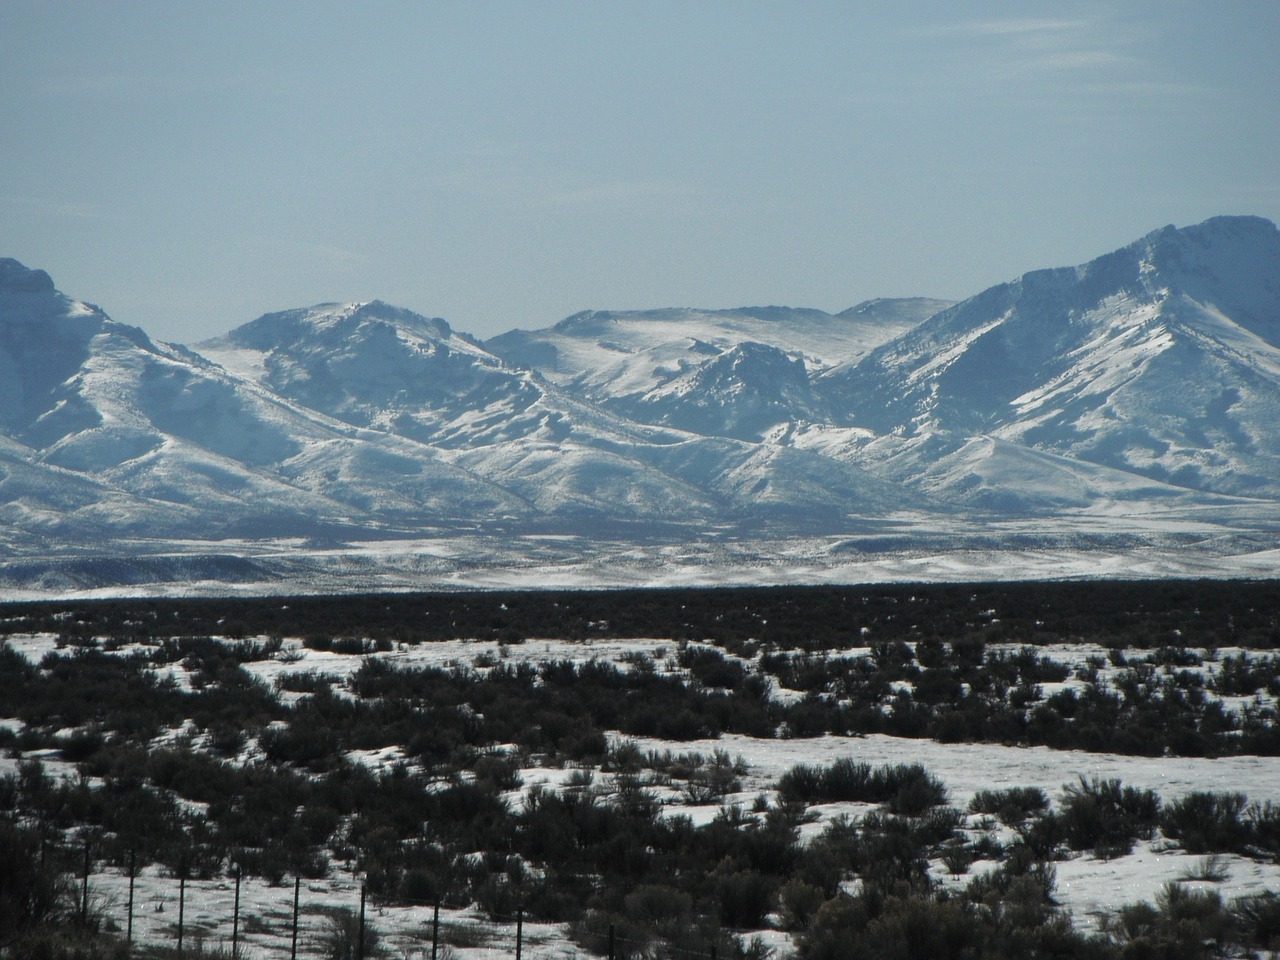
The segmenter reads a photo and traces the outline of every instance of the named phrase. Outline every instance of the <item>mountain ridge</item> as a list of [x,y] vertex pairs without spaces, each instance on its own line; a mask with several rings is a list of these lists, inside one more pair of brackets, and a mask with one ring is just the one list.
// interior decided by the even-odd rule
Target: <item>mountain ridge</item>
[[[931,543],[931,531],[1034,522],[1072,543],[1085,528],[1160,538],[1159,529],[1199,530],[1208,544],[1269,536],[1280,516],[1280,230],[1261,217],[1216,217],[1188,228],[1164,227],[1081,265],[1034,270],[958,302],[905,298],[869,300],[836,314],[787,306],[580,312],[540,331],[514,330],[484,342],[454,330],[447,321],[377,301],[330,303],[269,313],[190,348],[160,342],[57,289],[49,273],[0,258],[0,515],[6,523],[0,563],[105,549],[120,553],[249,537],[267,554],[290,537],[340,545],[370,539],[439,542],[458,536],[494,537],[481,566],[516,548],[540,556],[539,536],[569,537],[585,563],[610,536],[646,555],[683,543],[858,537],[887,523],[916,531],[902,543]],[[846,561],[833,554],[805,561],[815,569]]]

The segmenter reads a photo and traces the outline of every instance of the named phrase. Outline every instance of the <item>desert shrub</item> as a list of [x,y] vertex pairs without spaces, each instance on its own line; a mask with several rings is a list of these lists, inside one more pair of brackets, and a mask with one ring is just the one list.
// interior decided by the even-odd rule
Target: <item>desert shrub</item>
[[1249,833],[1249,843],[1252,848],[1273,857],[1280,857],[1280,805],[1272,801],[1251,803],[1246,810],[1245,817]]
[[[1036,859],[1025,848],[1021,848],[996,869],[983,874],[970,882],[964,890],[964,896],[974,902],[993,907],[1014,898],[1024,908],[1033,903],[1040,908],[1051,906],[1056,880],[1056,872],[1052,864]],[[1023,922],[1040,923],[1047,918],[1042,908],[1040,914],[1034,917],[1023,916]]]
[[1085,779],[1082,775],[1077,784],[1066,785],[1061,801],[1060,816],[1067,844],[1074,850],[1093,849],[1099,856],[1108,857],[1129,853],[1137,839],[1146,839],[1151,836],[1157,823],[1160,809],[1159,797],[1152,791],[1122,786],[1120,779]]
[[694,805],[720,802],[729,794],[739,790],[741,786],[741,773],[745,772],[745,765],[731,760],[724,751],[716,751],[710,762],[699,764],[687,772],[685,786],[682,791],[687,802]]
[[713,886],[718,906],[718,919],[722,925],[737,929],[757,929],[763,926],[765,915],[774,908],[778,883],[774,878],[755,870],[741,870],[721,873],[715,876]]
[[860,935],[872,919],[865,898],[842,894],[825,902],[815,913],[806,932],[799,938],[797,956],[804,960],[846,960],[850,956],[849,945],[860,940]]
[[36,832],[12,823],[0,821],[0,945],[55,922],[73,902],[72,891],[67,881],[52,869],[47,869],[41,864],[40,841]]
[[1229,792],[1194,791],[1165,806],[1160,815],[1160,826],[1165,836],[1179,841],[1186,851],[1192,853],[1233,852],[1244,849],[1248,844],[1250,832],[1248,823],[1243,815],[1248,800],[1243,793]]
[[649,955],[649,947],[652,940],[652,933],[645,925],[619,912],[596,909],[589,911],[583,919],[570,927],[570,936],[580,946],[598,956],[611,956],[618,960],[638,960]]
[[1280,674],[1280,659],[1275,656],[1252,658],[1242,653],[1236,656],[1228,656],[1222,659],[1219,669],[1209,685],[1221,696],[1249,696],[1260,690],[1268,690],[1274,694]]
[[521,785],[520,766],[516,758],[505,753],[497,752],[488,752],[481,755],[475,762],[472,769],[477,780],[490,783],[500,790],[507,791],[516,789]]
[[946,798],[946,789],[942,782],[918,764],[885,766],[878,772],[883,785],[881,789],[891,813],[909,816],[918,816],[930,808],[943,803]]
[[1261,950],[1280,951],[1280,895],[1268,891],[1261,894],[1239,898],[1233,904],[1232,911],[1237,931],[1245,944]]
[[915,823],[908,818],[883,814],[877,811],[864,818],[856,850],[857,872],[863,883],[864,890],[883,892],[905,889],[928,889],[928,871],[928,843],[918,832]]
[[807,803],[821,802],[824,778],[823,770],[815,765],[799,764],[786,771],[778,781],[777,788],[779,799]]
[[1145,960],[1150,957],[1166,960],[1198,960],[1221,955],[1232,933],[1232,917],[1215,891],[1202,892],[1189,890],[1175,883],[1165,885],[1154,904],[1143,902],[1124,906],[1104,922],[1104,930],[1121,948],[1121,960]]
[[959,899],[940,900],[932,898],[891,896],[878,905],[863,898],[841,898],[830,901],[817,912],[809,929],[800,939],[798,954],[802,960],[845,960],[852,956],[871,958],[930,958],[934,960],[956,960],[982,955],[982,946],[988,937],[983,922],[971,904]]
[[679,652],[678,661],[681,667],[687,669],[705,687],[738,689],[748,677],[748,672],[741,662],[728,659],[716,648],[699,645],[685,645]]
[[975,838],[970,845],[973,859],[992,860],[998,861],[1004,858],[1006,854],[1006,848],[997,837],[990,833],[984,832]]
[[908,644],[901,640],[879,641],[873,643],[871,650],[872,659],[880,669],[895,674],[895,679],[902,679],[909,676],[913,677],[919,672],[914,663],[914,652]]
[[934,846],[955,840],[959,835],[958,831],[964,822],[964,814],[953,806],[933,806],[919,816],[911,819],[916,834],[924,843]]
[[694,918],[694,905],[692,895],[668,885],[656,884],[646,884],[637,887],[626,895],[623,902],[623,911],[630,920],[644,928],[647,934],[668,938],[677,938],[687,931]]
[[855,762],[847,758],[840,758],[821,771],[819,787],[819,794],[825,802],[854,801],[865,801],[873,799],[877,792],[873,779],[873,771],[870,764]]
[[944,848],[941,859],[951,876],[959,876],[967,873],[974,859],[974,854],[972,848],[962,841],[949,844]]
[[381,956],[386,952],[379,948],[380,936],[372,924],[367,921],[363,924],[363,944],[361,944],[361,921],[349,908],[333,908],[326,919],[326,925],[322,939],[322,956],[327,960],[356,960]]
[[1156,648],[1147,658],[1153,665],[1165,667],[1198,667],[1202,665],[1203,659],[1201,655],[1183,646],[1165,645]]
[[91,727],[74,731],[68,734],[58,736],[55,741],[63,759],[69,762],[76,763],[86,761],[103,748],[105,741],[105,737],[101,731]]
[[338,654],[352,656],[363,656],[379,650],[379,643],[366,638],[348,637],[340,637],[332,640],[329,645],[329,651]]
[[227,757],[233,757],[239,754],[247,744],[247,735],[242,728],[229,722],[219,722],[208,730],[210,748],[217,754]]
[[821,888],[798,878],[793,878],[782,885],[779,891],[779,904],[783,928],[792,931],[799,931],[807,928],[812,918],[825,901],[825,895]]
[[322,688],[330,688],[339,679],[334,676],[313,670],[306,670],[281,673],[275,680],[275,686],[280,690],[292,692],[314,694]]
[[886,765],[878,768],[846,758],[841,758],[826,767],[798,765],[787,771],[777,782],[780,800],[810,803],[853,802],[885,803],[892,812],[907,815],[917,815],[945,800],[946,793],[944,785],[919,764]]
[[1216,883],[1221,883],[1229,878],[1230,872],[1225,858],[1219,854],[1212,854],[1201,858],[1185,871],[1178,879],[1182,881],[1194,881]]
[[914,683],[913,696],[918,702],[933,705],[958,703],[963,697],[963,684],[954,671],[936,668],[924,671]]
[[303,722],[293,722],[286,725],[269,727],[262,734],[258,742],[266,755],[272,762],[295,764],[316,771],[326,769],[334,759],[338,746],[336,735],[330,728],[319,724]]
[[1032,815],[1039,815],[1048,809],[1049,801],[1043,790],[1037,787],[1013,787],[1002,789],[977,791],[969,804],[970,812],[994,815],[1006,826],[1014,826],[1022,824]]

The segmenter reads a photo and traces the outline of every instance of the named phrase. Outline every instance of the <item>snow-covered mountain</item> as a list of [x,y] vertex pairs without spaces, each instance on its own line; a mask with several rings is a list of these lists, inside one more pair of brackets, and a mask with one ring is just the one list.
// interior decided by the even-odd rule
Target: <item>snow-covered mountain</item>
[[71,533],[131,532],[158,537],[195,536],[213,538],[234,533],[268,536],[297,535],[332,526],[350,530],[387,524],[419,526],[444,510],[449,517],[470,511],[519,511],[520,500],[448,463],[431,448],[389,435],[356,429],[266,391],[184,348],[151,341],[141,330],[114,322],[101,309],[58,293],[47,274],[0,260],[0,420],[13,457],[42,477],[23,486],[45,491],[9,499],[5,508],[40,512],[40,498],[65,487],[103,517],[100,524],[78,531],[78,520],[65,518]]
[[[700,382],[685,408],[708,407],[707,423],[691,423],[677,416],[638,423],[535,372],[513,367],[472,339],[452,331],[446,323],[377,302],[330,304],[262,316],[220,338],[197,345],[202,354],[261,388],[345,422],[422,443],[474,475],[513,493],[536,515],[631,523],[715,522],[769,512],[773,505],[789,514],[820,508],[797,489],[792,502],[760,496],[724,480],[750,462],[756,463],[755,478],[775,491],[793,489],[811,455],[793,452],[761,459],[754,444],[739,442],[713,379],[723,380],[725,393],[741,387],[740,367],[763,354],[766,368],[750,378],[768,397],[755,408],[767,408],[768,402],[809,393],[802,363],[788,359],[774,348],[751,343],[735,346],[695,373]],[[845,486],[876,483],[853,465],[841,465]],[[749,416],[750,402],[737,402],[731,411]]]
[[858,357],[951,304],[947,301],[913,298],[869,301],[834,316],[817,310],[773,306],[717,311],[682,309],[625,312],[591,311],[576,314],[543,331],[512,331],[491,340],[485,345],[515,365],[539,371],[544,377],[590,400],[639,422],[675,426],[697,432],[759,440],[763,432],[776,424],[818,416],[807,386],[810,375]]
[[813,388],[843,422],[863,426],[881,438],[867,449],[869,459],[892,459],[919,448],[904,471],[926,473],[937,463],[941,437],[956,450],[978,435],[1196,491],[1268,498],[1280,497],[1280,231],[1269,220],[1222,216],[1182,230],[1170,226],[1079,267],[1035,271],[951,307],[857,361],[826,372]]
[[[805,570],[830,569],[858,553],[999,542],[999,529],[1018,530],[1019,543],[1215,545],[1213,550],[1266,549],[1280,520],[1280,231],[1260,218],[1222,217],[1185,229],[1167,227],[1080,267],[1035,271],[958,303],[922,299],[870,301],[839,314],[779,307],[578,314],[545,331],[514,331],[482,344],[444,322],[376,301],[318,306],[268,314],[193,349],[162,343],[57,290],[47,273],[0,259],[0,580],[59,582],[30,558],[255,553],[254,571],[360,570],[375,583],[401,583],[435,563],[349,550],[354,541],[400,541],[435,557],[462,536],[480,545],[466,564],[569,562],[592,564],[606,553],[645,570],[665,569],[697,542],[700,569],[727,550],[742,564],[785,563],[804,539]],[[80,582],[93,582],[95,568],[77,560]]]

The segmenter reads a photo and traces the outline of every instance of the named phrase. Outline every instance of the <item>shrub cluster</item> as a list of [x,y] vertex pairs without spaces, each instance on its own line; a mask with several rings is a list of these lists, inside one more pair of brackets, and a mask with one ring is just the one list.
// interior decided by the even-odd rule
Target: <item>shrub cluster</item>
[[891,812],[909,815],[920,815],[929,808],[944,803],[946,798],[945,785],[919,764],[901,764],[876,767],[847,758],[841,758],[824,767],[798,765],[785,772],[778,782],[778,792],[781,800],[802,802],[806,804],[840,802],[884,803]]

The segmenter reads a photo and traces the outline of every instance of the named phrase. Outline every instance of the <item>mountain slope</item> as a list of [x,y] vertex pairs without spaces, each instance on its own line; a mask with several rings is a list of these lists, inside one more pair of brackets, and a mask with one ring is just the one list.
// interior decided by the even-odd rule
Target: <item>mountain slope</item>
[[[838,315],[785,308],[578,314],[545,331],[517,331],[483,344],[434,319],[376,301],[319,306],[267,314],[193,350],[161,342],[57,291],[47,273],[0,259],[0,545],[14,577],[80,584],[109,569],[114,577],[256,577],[261,571],[377,569],[379,548],[337,554],[327,544],[390,540],[437,543],[469,537],[458,568],[517,556],[516,564],[585,551],[583,571],[614,557],[690,556],[791,556],[790,542],[812,537],[908,549],[997,542],[990,529],[1020,530],[1026,544],[1131,544],[1167,536],[1203,543],[1214,557],[1270,545],[1280,510],[1280,231],[1264,219],[1224,217],[1183,229],[1168,227],[1078,267],[1034,271],[955,305],[923,300],[871,301]],[[112,543],[116,558],[146,553],[202,559],[120,566],[98,558]],[[444,569],[426,555],[397,561],[399,571]],[[248,567],[217,540],[254,544]],[[805,546],[807,565],[829,551]],[[26,561],[53,556],[56,569]]]
[[[469,510],[520,509],[520,501],[447,463],[430,449],[376,434],[361,436],[346,425],[298,408],[249,384],[182,348],[153,342],[139,329],[116,323],[99,309],[57,293],[47,275],[7,260],[0,271],[0,357],[3,363],[4,434],[30,451],[30,466],[66,471],[47,478],[55,487],[75,475],[111,497],[140,498],[151,506],[152,531],[173,536],[233,530],[273,535],[309,530],[317,524],[363,525],[388,502],[399,502],[410,518],[422,520],[422,484],[448,497],[450,517]],[[376,453],[393,464],[381,470],[360,469],[358,491],[342,484],[342,474]]]
[[677,309],[631,312],[592,311],[576,314],[546,330],[509,332],[487,342],[488,347],[513,364],[532,369],[567,390],[632,420],[754,440],[775,424],[816,416],[806,383],[809,374],[858,356],[949,305],[944,301],[916,298],[869,301],[836,315],[809,309],[759,307],[720,311]]
[[815,392],[845,421],[891,437],[943,434],[957,438],[986,435],[1203,492],[1280,497],[1280,438],[1274,426],[1280,403],[1280,234],[1272,223],[1256,218],[1222,217],[1182,230],[1169,227],[1079,267],[1036,271],[949,308],[858,361],[830,371],[815,384]]
[[[752,343],[736,345],[644,401],[665,409],[639,421],[550,382],[539,374],[513,367],[443,322],[376,302],[325,305],[264,316],[198,348],[203,354],[263,388],[352,424],[427,443],[449,461],[513,494],[539,515],[589,521],[714,523],[777,508],[794,516],[812,507],[811,492],[796,486],[789,457],[753,457],[754,446],[720,439],[746,440],[809,404],[805,366],[774,348]],[[722,478],[747,463],[755,464],[752,481],[726,485]],[[757,483],[777,492],[770,498],[751,493]],[[856,496],[854,502],[885,500],[883,490],[874,498]],[[855,482],[846,476],[841,490]]]

